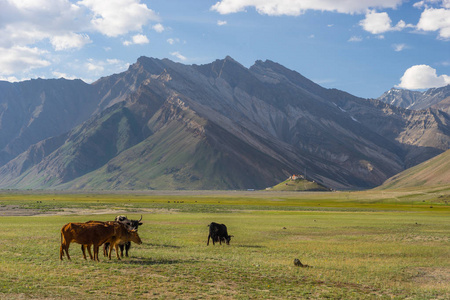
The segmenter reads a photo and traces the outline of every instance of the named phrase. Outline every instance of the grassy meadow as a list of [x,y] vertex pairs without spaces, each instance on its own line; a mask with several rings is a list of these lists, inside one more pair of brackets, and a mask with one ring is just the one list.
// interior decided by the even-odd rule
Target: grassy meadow
[[[59,193],[7,192],[0,193],[0,298],[5,299],[132,299],[260,299],[450,299],[450,188],[437,187],[418,190],[298,193],[294,192],[172,192],[80,194]],[[93,220],[113,220],[118,213],[136,219],[142,214],[144,225],[138,230],[144,244],[131,246],[130,257],[119,261],[114,256],[111,261],[101,255],[99,263],[83,259],[79,244],[70,244],[71,261],[59,261],[60,229],[66,223]],[[208,225],[212,221],[227,224],[229,234],[234,235],[230,245],[207,245]],[[295,258],[311,267],[296,267],[293,262]]]

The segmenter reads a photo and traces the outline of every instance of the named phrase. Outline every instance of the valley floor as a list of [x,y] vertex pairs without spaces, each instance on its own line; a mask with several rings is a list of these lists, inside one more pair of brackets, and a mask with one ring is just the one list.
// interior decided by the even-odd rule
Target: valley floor
[[[0,297],[11,299],[77,299],[122,298],[153,299],[248,299],[252,298],[275,299],[450,299],[450,261],[450,219],[449,187],[423,190],[305,193],[239,192],[208,192],[94,193],[0,193],[0,224],[2,231],[0,238]],[[73,261],[59,260],[60,230],[65,223],[93,220],[112,220],[117,214],[124,214],[131,218],[139,218],[142,214],[144,223],[138,230],[144,244],[131,246],[130,257],[120,260],[101,257],[99,263],[83,260],[79,244],[72,244],[69,250]],[[230,245],[207,246],[208,224],[213,221],[226,224],[229,232],[233,237]],[[296,258],[310,268],[304,268],[293,265]]]

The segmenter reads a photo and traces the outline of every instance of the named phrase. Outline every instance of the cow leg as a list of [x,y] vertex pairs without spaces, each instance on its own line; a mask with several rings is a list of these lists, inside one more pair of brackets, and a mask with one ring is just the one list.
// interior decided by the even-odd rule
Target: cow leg
[[121,258],[123,258],[124,246],[125,245],[120,245],[118,246],[120,249],[120,254]]
[[[126,257],[129,257],[129,254],[128,253],[131,247],[131,242],[127,242],[124,246],[126,253]],[[122,256],[123,258],[123,253]]]
[[207,246],[209,245],[210,237],[210,235],[208,235]]
[[[65,249],[65,245],[61,244],[60,249],[60,260],[63,260],[64,253]],[[69,257],[68,259],[70,259]]]
[[124,257],[123,253],[125,248],[126,256],[127,258],[128,256],[128,251],[130,242],[125,243],[124,245],[120,245],[121,257],[122,258]]
[[113,244],[110,244],[109,247],[109,252],[108,256],[109,260],[111,260],[111,256],[113,247]]
[[110,243],[105,243],[103,249],[103,253],[106,258],[108,255]]
[[118,260],[122,260],[121,259],[119,255],[119,246],[116,242],[115,247],[116,255]]
[[99,245],[95,244],[93,245],[94,247],[94,260],[98,261],[99,262],[98,254],[99,252]]
[[68,252],[68,250],[70,243],[64,236],[62,232],[61,233],[61,238],[60,255],[60,260],[63,260],[64,252],[66,253],[68,260],[70,260],[70,256]]
[[92,246],[88,245],[86,246],[91,260],[93,260],[94,259],[91,251],[91,247]]
[[65,252],[68,259],[69,260],[71,259],[68,251],[69,245],[61,245],[60,253],[60,257],[61,261],[64,254],[64,252]]
[[86,257],[85,249],[85,245],[81,245],[82,255],[83,253],[83,257],[86,261],[87,258]]

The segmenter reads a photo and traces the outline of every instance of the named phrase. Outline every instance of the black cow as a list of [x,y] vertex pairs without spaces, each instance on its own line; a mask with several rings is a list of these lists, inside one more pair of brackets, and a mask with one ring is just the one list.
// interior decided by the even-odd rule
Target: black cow
[[[125,216],[116,216],[115,221],[119,222],[123,224],[130,230],[135,230],[137,231],[139,226],[143,224],[141,221],[142,219],[142,214],[140,220],[130,220]],[[121,257],[123,257],[124,247],[126,253],[126,257],[128,257],[128,252],[131,247],[131,242],[129,241],[124,244],[119,244],[119,245],[121,252]],[[105,256],[108,251],[109,243],[105,243],[104,246],[104,250]]]
[[216,242],[222,243],[222,241],[229,245],[232,235],[228,235],[226,225],[213,222],[208,225],[209,227],[209,232],[207,244],[208,246],[209,244],[210,237],[213,243],[214,246]]

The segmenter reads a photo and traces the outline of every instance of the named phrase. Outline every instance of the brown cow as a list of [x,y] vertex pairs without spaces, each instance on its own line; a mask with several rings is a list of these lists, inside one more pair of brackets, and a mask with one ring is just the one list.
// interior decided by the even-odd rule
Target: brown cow
[[119,233],[124,232],[120,229],[124,228],[123,224],[117,223],[109,224],[105,222],[94,222],[92,223],[69,223],[63,226],[61,230],[60,260],[63,260],[64,252],[66,253],[68,259],[70,260],[70,256],[68,250],[71,242],[75,242],[84,245],[94,245],[94,260],[99,261],[98,257],[99,247],[101,245],[109,239]]
[[114,236],[106,241],[110,243],[109,250],[109,254],[108,256],[111,261],[111,257],[112,249],[114,246],[116,253],[117,259],[119,260],[121,259],[119,255],[119,246],[132,241],[138,244],[142,244],[142,242],[136,230],[131,230],[131,231],[126,229],[125,226],[121,226],[121,232],[119,232]]
[[[85,260],[87,259],[86,256],[85,249],[87,248],[89,255],[91,260],[95,259],[94,258],[91,252],[91,245],[93,244],[87,244],[85,245],[81,245],[81,249]],[[94,221],[93,220],[85,222],[85,224],[105,224],[114,225],[114,222],[112,221]],[[104,253],[104,256],[107,256],[107,253]],[[107,243],[106,241],[105,244]]]
[[[120,226],[118,230],[114,236],[105,241],[104,245],[112,245],[109,249],[109,254],[106,247],[104,249],[104,256],[108,256],[110,260],[111,258],[112,247],[114,246],[116,251],[117,258],[120,260],[118,252],[118,247],[128,242],[134,242],[138,244],[143,244],[136,230],[129,230],[127,225],[122,222],[108,221],[105,222],[101,221],[89,221],[83,224],[92,225],[113,225],[119,223],[123,224],[125,226]],[[91,259],[93,258],[90,247],[93,244],[82,244],[81,247],[83,254],[84,259],[86,259],[85,249],[87,248]]]

